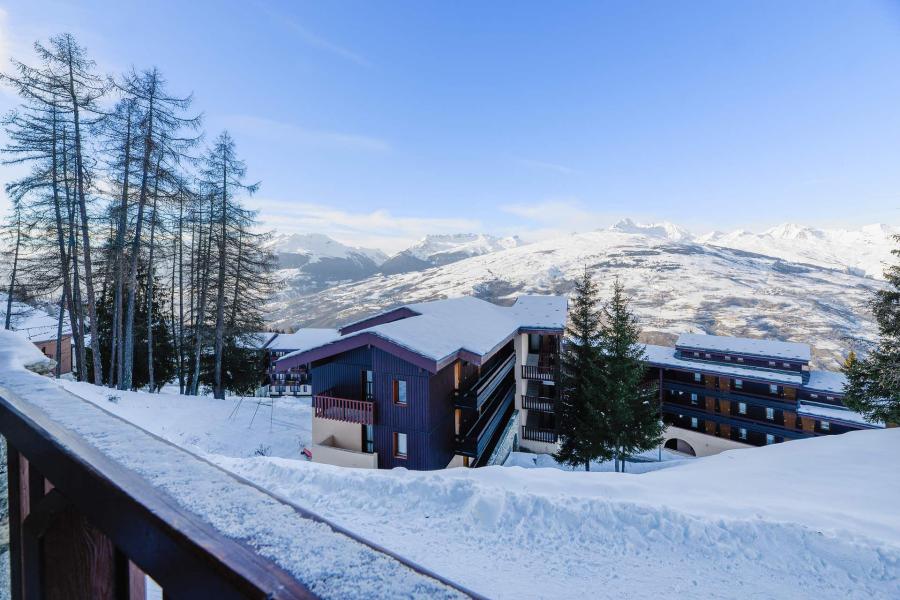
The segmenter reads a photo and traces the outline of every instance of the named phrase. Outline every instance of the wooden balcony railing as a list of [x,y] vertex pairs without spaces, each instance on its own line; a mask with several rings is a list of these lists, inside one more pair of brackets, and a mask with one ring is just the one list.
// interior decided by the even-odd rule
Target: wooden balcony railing
[[527,395],[522,395],[522,408],[529,410],[534,410],[542,412],[555,412],[555,400],[550,398]]
[[258,487],[63,390],[46,378],[5,367],[9,358],[0,335],[0,431],[7,444],[9,505],[11,597],[15,600],[39,598],[145,599],[148,575],[162,589],[163,598],[274,599],[329,597],[476,597],[480,596]]
[[369,401],[354,400],[326,395],[315,395],[313,401],[316,417],[340,421],[370,425],[374,423],[374,403]]
[[522,426],[522,439],[547,443],[556,443],[558,440],[558,434],[553,430],[543,429],[526,426]]

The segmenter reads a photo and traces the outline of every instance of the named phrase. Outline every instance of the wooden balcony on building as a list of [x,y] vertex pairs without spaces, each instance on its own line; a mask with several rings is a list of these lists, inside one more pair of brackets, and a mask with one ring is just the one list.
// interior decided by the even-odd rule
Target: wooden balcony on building
[[526,395],[522,395],[522,407],[525,409],[551,413],[555,412],[555,405],[556,403],[554,399],[537,396]]
[[370,425],[374,424],[374,403],[370,401],[355,400],[323,394],[313,396],[314,417],[353,423]]
[[526,356],[525,363],[521,368],[521,375],[523,379],[552,382],[556,381],[558,369],[558,355],[550,353],[541,353],[539,354],[531,353]]

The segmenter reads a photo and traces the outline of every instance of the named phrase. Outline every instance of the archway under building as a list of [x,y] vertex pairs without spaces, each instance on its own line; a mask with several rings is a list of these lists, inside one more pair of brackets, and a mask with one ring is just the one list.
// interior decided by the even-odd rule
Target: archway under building
[[670,438],[665,443],[664,448],[692,456],[696,456],[696,453],[693,447],[687,442],[679,438]]

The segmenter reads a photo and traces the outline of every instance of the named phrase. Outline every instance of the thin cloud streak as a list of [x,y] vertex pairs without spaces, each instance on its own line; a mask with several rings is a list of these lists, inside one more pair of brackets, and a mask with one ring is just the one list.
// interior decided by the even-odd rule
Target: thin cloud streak
[[311,47],[319,49],[361,66],[370,67],[371,63],[363,56],[349,49],[328,40],[305,27],[293,19],[283,14],[277,13],[261,2],[257,2],[257,6],[273,20],[283,25],[295,33],[302,42]]
[[552,171],[560,174],[569,175],[577,173],[577,170],[560,164],[543,161],[524,158],[518,158],[514,161],[523,166],[530,168],[548,171]]
[[231,115],[224,118],[227,128],[234,132],[269,141],[289,141],[316,147],[375,152],[388,152],[391,148],[390,143],[382,139],[364,135],[350,133],[307,129],[291,123],[250,115]]
[[482,226],[479,221],[465,218],[417,217],[399,216],[383,209],[366,212],[352,212],[321,204],[253,198],[249,203],[264,209],[260,214],[264,228],[274,229],[278,233],[323,233],[347,245],[379,248],[389,253],[399,252],[429,234],[469,232],[480,231]]

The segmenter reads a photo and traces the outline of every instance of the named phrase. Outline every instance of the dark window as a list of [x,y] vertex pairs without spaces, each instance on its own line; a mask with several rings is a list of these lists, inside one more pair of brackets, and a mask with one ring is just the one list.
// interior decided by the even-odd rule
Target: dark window
[[702,382],[703,377],[701,373],[694,373],[694,381],[697,382]]
[[374,375],[372,370],[363,370],[361,373],[361,386],[362,400],[369,401],[374,397]]
[[540,353],[541,345],[541,336],[538,334],[529,334],[528,339],[529,349],[529,353]]
[[370,425],[364,425],[362,434],[363,440],[363,451],[367,453],[374,453],[374,426],[369,424]]
[[775,412],[773,408],[768,407],[765,409],[766,413],[766,418],[769,420],[774,420],[775,414]]
[[404,433],[394,433],[394,455],[396,458],[407,459],[407,435]]
[[394,380],[393,393],[393,400],[395,404],[402,405],[407,405],[407,385],[406,381],[402,380]]

